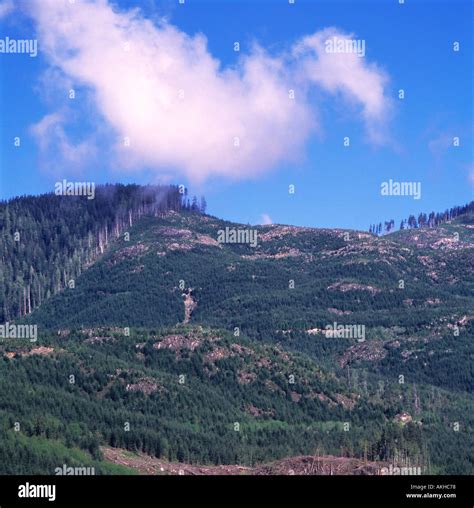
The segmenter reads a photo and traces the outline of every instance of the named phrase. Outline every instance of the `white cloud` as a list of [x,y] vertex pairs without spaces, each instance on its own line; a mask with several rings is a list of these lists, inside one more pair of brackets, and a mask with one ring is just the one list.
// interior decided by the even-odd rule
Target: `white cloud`
[[[116,134],[116,161],[129,170],[152,168],[159,174],[172,170],[187,175],[192,181],[202,181],[213,174],[235,179],[255,177],[284,161],[296,161],[303,155],[305,143],[318,128],[314,105],[309,105],[308,92],[310,86],[319,86],[332,93],[338,93],[362,107],[362,116],[372,141],[386,117],[388,102],[385,93],[386,76],[377,68],[354,55],[324,53],[321,45],[326,37],[339,33],[334,29],[325,30],[303,39],[289,52],[274,57],[257,45],[241,58],[236,66],[225,68],[208,51],[206,38],[201,34],[191,37],[162,19],[158,25],[144,18],[137,8],[126,12],[114,10],[106,0],[93,0],[71,3],[67,0],[30,0],[30,12],[37,24],[40,48],[53,66],[61,70],[67,78],[90,91],[97,112]],[[295,75],[298,87],[294,101],[289,98],[289,89],[294,88]],[[129,138],[131,146],[123,147],[123,138]]]
[[[342,33],[335,28],[327,28],[312,35],[305,37],[294,46],[293,53],[299,62],[299,76],[303,83],[308,82],[321,86],[325,90],[332,93],[340,93],[348,101],[362,106],[362,115],[365,121],[371,141],[381,143],[385,141],[382,128],[390,114],[391,104],[386,95],[386,87],[388,80],[386,73],[374,64],[364,63],[364,58],[359,56],[356,52],[349,52],[332,53],[326,51],[326,41],[331,41],[335,39],[339,41],[356,41],[355,35],[350,33]],[[363,42],[365,52],[365,40]]]
[[0,19],[1,19],[5,17],[11,13],[14,9],[14,5],[13,0],[2,0],[4,1],[0,1]]
[[62,174],[66,171],[74,173],[80,173],[88,161],[92,160],[96,152],[94,144],[90,139],[74,144],[65,131],[65,114],[56,112],[45,116],[37,123],[30,127],[30,131],[38,143],[40,151],[40,165],[42,169],[54,175]]

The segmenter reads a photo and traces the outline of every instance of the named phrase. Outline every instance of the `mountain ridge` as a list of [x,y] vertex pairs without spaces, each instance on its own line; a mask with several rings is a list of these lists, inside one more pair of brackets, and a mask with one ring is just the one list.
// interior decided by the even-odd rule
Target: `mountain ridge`
[[[474,422],[472,339],[474,335],[473,276],[474,222],[470,213],[432,228],[407,230],[380,237],[363,232],[278,225],[256,226],[241,225],[187,210],[166,210],[141,216],[107,244],[107,248],[67,286],[13,323],[38,326],[38,341],[34,344],[22,339],[0,339],[0,384],[5,397],[0,424],[7,437],[0,453],[8,454],[19,442],[32,463],[19,462],[24,471],[36,471],[34,463],[49,471],[66,451],[73,457],[81,450],[82,464],[94,464],[107,475],[103,447],[122,448],[173,462],[204,466],[237,464],[248,467],[290,457],[318,454],[398,464],[421,464],[426,472],[466,474],[474,469],[469,450]],[[227,228],[256,229],[256,245],[219,241],[219,232]],[[37,448],[52,439],[62,444],[43,459]],[[11,430],[19,419],[22,423],[18,434]]]

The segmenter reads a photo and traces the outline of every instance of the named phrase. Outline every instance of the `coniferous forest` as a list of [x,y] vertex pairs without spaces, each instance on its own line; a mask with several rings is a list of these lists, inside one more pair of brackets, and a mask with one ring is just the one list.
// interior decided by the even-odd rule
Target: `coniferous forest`
[[190,203],[186,189],[175,186],[145,186],[117,184],[98,186],[93,200],[78,196],[60,196],[53,194],[20,197],[0,203],[0,222],[2,271],[0,277],[0,321],[7,321],[29,314],[45,300],[65,288],[74,280],[104,252],[112,239],[117,238],[145,214],[157,216],[171,210],[178,212],[182,210],[194,212],[205,211],[205,199],[198,205],[196,196]]
[[[474,222],[471,204],[431,227],[406,229],[380,237],[365,232],[303,228],[280,225],[256,226],[258,245],[218,242],[219,231],[246,227],[206,215],[206,199],[188,198],[186,190],[176,186],[106,185],[97,188],[95,198],[47,195],[17,198],[1,204],[1,322],[37,326],[37,341],[4,336],[0,340],[0,427],[0,472],[8,474],[51,474],[62,464],[94,467],[97,474],[133,473],[133,469],[109,463],[105,455],[108,448],[119,449],[175,462],[202,465],[238,464],[251,466],[303,455],[353,457],[382,464],[419,465],[426,474],[472,474],[473,386],[473,274]],[[327,325],[364,325],[364,336],[326,336]]]

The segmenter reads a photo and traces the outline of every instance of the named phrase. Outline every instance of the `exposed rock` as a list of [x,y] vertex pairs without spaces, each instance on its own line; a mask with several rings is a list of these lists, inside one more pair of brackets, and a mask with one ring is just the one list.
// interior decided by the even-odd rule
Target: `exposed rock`
[[139,391],[145,394],[145,395],[149,395],[154,392],[158,391],[164,391],[164,388],[159,385],[153,378],[145,377],[140,379],[134,383],[130,383],[126,385],[126,390],[129,391],[135,392]]
[[290,393],[291,398],[293,402],[299,402],[302,397],[302,395],[296,392],[292,391]]
[[256,373],[245,370],[239,370],[238,373],[238,382],[243,385],[248,384],[256,380],[258,378],[257,377]]
[[327,311],[335,314],[338,315],[347,315],[352,314],[352,311],[345,311],[334,308],[328,308]]
[[387,354],[387,350],[383,346],[383,342],[379,340],[371,340],[351,346],[347,349],[342,356],[339,361],[340,366],[343,368],[349,363],[356,361],[377,361],[384,358]]
[[228,357],[233,355],[229,350],[223,347],[216,347],[211,351],[205,354],[203,359],[207,362],[214,362]]
[[192,290],[193,289],[189,288],[188,289],[184,291],[182,295],[184,299],[185,316],[184,319],[183,324],[188,324],[190,321],[191,315],[194,310],[197,306],[197,302],[194,299],[192,294]]
[[327,287],[328,290],[338,290],[342,292],[353,291],[357,290],[358,291],[366,291],[372,294],[378,294],[381,290],[372,286],[354,283],[337,282]]
[[255,417],[268,416],[274,416],[275,412],[271,409],[264,409],[266,410],[257,407],[251,404],[247,404],[244,409],[245,411]]
[[169,335],[162,338],[162,340],[153,344],[153,348],[158,349],[169,349],[175,352],[178,359],[180,356],[181,350],[189,350],[193,351],[203,343],[203,339],[198,337],[193,336],[175,335]]
[[394,420],[395,422],[400,423],[403,425],[405,425],[408,423],[413,421],[413,420],[412,416],[408,413],[407,412],[403,412],[396,415],[395,414]]

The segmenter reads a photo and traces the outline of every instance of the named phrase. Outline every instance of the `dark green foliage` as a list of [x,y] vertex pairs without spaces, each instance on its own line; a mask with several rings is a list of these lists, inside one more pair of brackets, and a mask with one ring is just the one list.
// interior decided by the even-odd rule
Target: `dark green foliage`
[[[238,463],[253,464],[288,456],[315,452],[362,457],[366,453],[369,459],[393,460],[397,453],[405,453],[413,460],[427,460],[430,453],[432,467],[442,472],[448,470],[443,462],[446,453],[435,449],[431,455],[432,432],[441,433],[447,418],[469,421],[469,407],[453,405],[451,395],[439,390],[421,414],[426,421],[423,427],[413,424],[402,427],[392,421],[396,413],[408,406],[413,393],[412,388],[388,384],[381,390],[370,376],[363,388],[361,383],[349,387],[346,381],[320,369],[310,358],[300,355],[288,355],[282,349],[264,345],[256,346],[247,339],[237,339],[230,334],[191,327],[150,332],[132,330],[129,338],[118,331],[98,329],[86,332],[70,332],[67,337],[43,340],[57,351],[50,356],[24,356],[0,362],[0,388],[3,395],[0,419],[4,435],[9,436],[0,449],[4,453],[18,441],[31,450],[16,472],[45,472],[64,463],[84,465],[101,459],[100,444],[140,451],[165,459],[204,464]],[[197,341],[200,345],[190,350],[186,344],[171,348],[170,336]],[[35,450],[35,443],[57,443],[42,459]],[[469,431],[466,427],[453,441],[468,447]],[[339,395],[358,401],[352,409],[338,403]],[[452,469],[465,467],[467,458],[463,456],[448,465]],[[25,352],[21,342],[11,340],[5,347]],[[426,401],[430,392],[420,384],[417,393]],[[85,453],[82,464],[73,458],[78,448]],[[14,470],[7,460],[0,471],[5,474]],[[241,372],[253,373],[246,383],[241,381]],[[209,356],[212,351],[226,352],[220,358]],[[151,382],[152,390],[134,388]],[[22,422],[19,432],[13,432],[14,422]],[[350,432],[343,431],[343,422],[350,422]],[[295,376],[293,384],[289,382],[290,373]]]
[[126,232],[134,221],[145,214],[159,215],[170,210],[180,211],[183,205],[183,197],[178,186],[146,186],[116,184],[97,186],[94,198],[48,194],[40,196],[16,198],[0,204],[0,321],[12,320],[29,313],[52,295],[69,286],[70,281],[75,279],[100,256],[112,240]]
[[[258,245],[216,243],[220,229],[245,227],[204,215],[205,201],[182,199],[177,188],[168,192],[164,208],[150,209],[155,203],[129,204],[138,191],[114,186],[112,204],[92,205],[78,199],[62,206],[63,198],[52,196],[14,201],[1,207],[10,235],[24,223],[28,248],[13,245],[8,236],[2,248],[2,285],[4,320],[22,313],[22,321],[39,325],[39,345],[51,345],[57,352],[48,356],[25,355],[31,343],[4,340],[1,353],[16,352],[17,358],[0,360],[0,417],[6,437],[4,455],[20,437],[30,459],[19,460],[18,472],[48,470],[53,462],[79,450],[91,461],[101,462],[100,445],[121,447],[172,460],[213,464],[232,463],[253,464],[292,455],[318,453],[364,457],[392,461],[407,458],[434,473],[470,473],[473,469],[472,447],[473,381],[472,355],[474,292],[472,213],[465,213],[435,228],[406,229],[382,238],[354,231],[301,229],[283,226],[258,226]],[[366,340],[361,344],[354,338],[329,338],[320,332],[333,323],[365,326]],[[44,292],[41,306],[26,317],[22,289],[41,279]],[[168,336],[199,339],[197,347],[156,347]],[[38,459],[35,439],[55,443],[54,458]],[[414,421],[403,425],[397,422],[397,415],[407,411]],[[131,228],[124,211],[135,207]],[[103,255],[97,243],[85,241],[90,234],[102,242]],[[104,241],[104,224],[110,224],[107,246]],[[22,422],[19,434],[12,431],[15,421]],[[184,301],[194,303],[186,315]],[[75,279],[74,288],[66,286],[70,277]],[[460,422],[460,431],[453,430],[453,422]],[[13,472],[12,465],[5,465],[3,472]],[[58,202],[65,210],[53,211]],[[121,234],[112,234],[116,223]],[[342,428],[349,421],[350,432]]]

